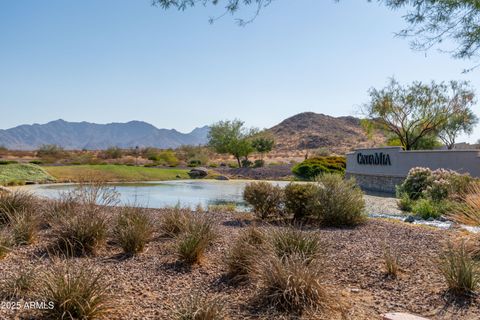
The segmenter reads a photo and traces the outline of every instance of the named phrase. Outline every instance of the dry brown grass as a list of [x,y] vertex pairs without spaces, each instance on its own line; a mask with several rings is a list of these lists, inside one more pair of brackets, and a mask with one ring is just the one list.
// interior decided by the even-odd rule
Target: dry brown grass
[[476,182],[470,184],[467,188],[465,193],[460,197],[461,204],[456,206],[454,213],[449,215],[452,219],[458,223],[463,224],[475,226],[480,226],[480,182]]
[[1,296],[5,299],[11,300],[12,299],[24,298],[33,293],[37,286],[37,280],[36,278],[37,274],[35,269],[31,268],[22,268],[19,272],[12,276],[6,279],[1,288]]
[[154,230],[152,216],[142,208],[133,206],[135,207],[123,207],[117,217],[115,226],[113,231],[113,235],[116,243],[120,245],[126,254],[133,255],[144,251],[145,247],[152,238]]
[[227,319],[223,311],[224,302],[217,298],[207,298],[206,295],[197,292],[190,295],[188,299],[184,299],[172,312],[172,319],[183,320],[222,320]]
[[392,278],[396,278],[398,274],[399,270],[399,258],[398,254],[389,247],[384,248],[384,261],[385,271],[387,276]]
[[159,223],[159,228],[162,235],[173,238],[186,231],[187,227],[189,221],[193,219],[193,213],[188,209],[177,207],[172,208],[164,209],[160,218]]

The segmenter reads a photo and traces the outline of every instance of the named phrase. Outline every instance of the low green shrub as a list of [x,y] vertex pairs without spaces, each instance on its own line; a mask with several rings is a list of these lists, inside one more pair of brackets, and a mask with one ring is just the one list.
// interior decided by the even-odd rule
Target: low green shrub
[[405,192],[398,197],[397,205],[400,210],[410,212],[413,210],[414,200],[412,200]]
[[154,229],[152,219],[149,213],[143,209],[138,207],[122,207],[117,217],[116,224],[113,230],[113,235],[116,243],[122,247],[124,253],[132,255],[142,252],[152,237]]
[[423,198],[414,202],[412,208],[412,212],[424,219],[434,218],[438,218],[449,211],[451,207],[450,203],[446,200],[436,201],[429,199],[423,199]]
[[43,161],[39,160],[33,160],[29,161],[29,163],[37,165],[42,165],[43,163]]
[[477,290],[480,283],[480,265],[472,259],[465,248],[465,244],[462,242],[460,246],[456,247],[449,243],[448,249],[441,255],[439,262],[439,269],[446,281],[450,292],[456,295],[469,295],[473,293]]
[[304,161],[296,165],[292,169],[292,173],[299,178],[305,180],[313,180],[318,176],[322,174],[329,173],[333,173],[344,174],[346,167],[346,158],[337,156],[330,156],[326,157],[319,157],[307,159]]
[[345,180],[341,175],[335,174],[326,174],[321,176],[317,179],[318,184],[312,205],[312,209],[318,219],[323,225],[335,227],[355,226],[365,222],[367,218],[365,211],[365,202],[362,191],[356,184],[354,179]]
[[312,214],[310,210],[312,208],[312,204],[317,186],[313,184],[307,184],[291,183],[284,188],[285,203],[285,208],[288,213],[293,214],[293,220],[299,220],[303,219]]
[[42,311],[46,319],[81,319],[88,320],[103,319],[107,318],[113,309],[112,298],[109,287],[104,280],[103,273],[99,272],[85,264],[77,265],[68,263],[53,266],[43,273],[40,291],[40,296],[50,303],[53,303],[53,308],[46,308]]
[[406,178],[402,184],[397,187],[397,194],[406,194],[410,199],[415,200],[421,197],[423,192],[427,187],[429,183],[429,179],[431,176],[432,172],[429,168],[415,167],[410,170]]
[[0,160],[0,165],[16,164],[18,163],[18,161],[12,160]]
[[245,159],[241,161],[241,164],[243,168],[248,168],[252,166],[253,164],[250,160],[246,159]]
[[265,219],[275,214],[281,214],[283,209],[282,207],[283,197],[283,191],[281,187],[272,184],[267,182],[253,182],[248,184],[247,184],[244,190],[243,195],[244,200],[250,205],[252,206],[255,214],[262,219]]
[[253,164],[253,168],[257,168],[264,167],[265,165],[265,161],[260,159],[256,159],[258,160],[255,160]]
[[193,160],[189,160],[188,165],[190,167],[197,167],[201,165],[203,163],[200,160],[196,159],[191,159]]
[[180,162],[173,151],[171,150],[166,150],[159,152],[157,156],[157,162],[170,167],[174,167],[178,166]]

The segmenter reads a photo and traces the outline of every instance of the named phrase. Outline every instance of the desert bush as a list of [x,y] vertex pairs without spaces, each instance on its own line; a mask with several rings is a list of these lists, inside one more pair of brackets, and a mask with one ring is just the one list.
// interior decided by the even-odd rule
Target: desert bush
[[413,208],[414,202],[406,193],[402,193],[402,194],[398,196],[398,198],[397,205],[400,210],[404,211],[411,212]]
[[271,245],[273,253],[282,260],[290,258],[292,256],[300,256],[306,264],[319,259],[324,252],[323,249],[323,245],[318,237],[313,233],[306,232],[293,227],[281,228],[283,229],[274,230],[269,233],[269,242]]
[[37,286],[36,271],[32,268],[22,268],[18,273],[12,276],[8,277],[1,287],[0,292],[2,298],[10,300],[27,297],[26,296],[34,291]]
[[322,174],[329,173],[334,173],[343,174],[346,168],[346,157],[330,156],[328,157],[319,157],[307,159],[304,161],[296,165],[291,169],[294,175],[301,179],[308,180],[313,180],[318,176]]
[[274,255],[265,257],[259,263],[256,274],[259,290],[258,294],[259,298],[267,305],[282,311],[292,312],[301,314],[304,310],[316,310],[327,304],[329,298],[324,286],[321,281],[323,277],[322,268],[315,263],[305,263],[304,258],[299,256],[292,256],[285,259],[281,259]]
[[242,167],[244,168],[248,168],[252,166],[253,165],[252,161],[251,161],[247,159],[243,159],[241,162]]
[[204,215],[200,214],[195,216],[188,221],[186,229],[184,233],[177,236],[177,241],[176,245],[178,258],[187,264],[193,264],[200,263],[207,248],[210,246],[217,236],[217,233],[215,227],[215,222],[211,216]]
[[36,199],[33,194],[26,191],[17,190],[7,193],[0,193],[0,224],[5,224],[10,222],[10,217],[12,217],[16,214],[20,212],[33,212],[37,203]]
[[196,159],[192,159],[188,161],[188,166],[191,167],[197,167],[201,165],[202,164],[201,160]]
[[312,205],[312,209],[321,223],[326,226],[340,227],[347,226],[355,226],[366,221],[365,204],[362,192],[353,179],[344,180],[342,176],[335,174],[326,174],[318,178],[318,187],[315,193]]
[[443,215],[449,212],[453,208],[450,202],[446,200],[435,201],[428,198],[426,199],[420,199],[414,202],[412,209],[412,212],[424,219],[434,218],[438,218]]
[[51,267],[43,273],[40,292],[40,296],[47,301],[53,303],[53,308],[43,310],[45,317],[51,319],[80,319],[89,320],[106,318],[112,310],[111,296],[109,290],[109,286],[104,282],[102,273],[98,272],[85,264],[77,265],[67,263],[65,264],[58,264]]
[[208,298],[203,294],[197,292],[190,295],[189,299],[182,299],[180,304],[175,307],[172,313],[172,319],[183,320],[221,320],[225,319],[225,315],[223,309],[224,302],[217,298],[211,299]]
[[100,158],[105,159],[118,159],[122,158],[123,154],[123,151],[118,147],[111,147],[105,150],[100,154]]
[[421,197],[424,190],[427,188],[432,171],[428,168],[417,167],[410,169],[410,170],[406,178],[402,184],[397,187],[397,193],[402,194],[406,194],[411,199],[415,200]]
[[391,248],[387,247],[384,250],[384,263],[385,267],[386,275],[392,278],[396,278],[398,273],[399,267],[399,255],[394,252],[392,252]]
[[241,232],[239,236],[229,248],[226,254],[225,259],[229,277],[235,282],[243,282],[249,279],[254,265],[261,257],[265,251],[264,247],[266,239],[264,232],[256,227],[250,227]]
[[45,145],[42,145],[37,151],[37,157],[41,158],[47,162],[55,161],[64,157],[65,153],[64,149],[60,146],[53,144],[49,144]]
[[147,243],[151,240],[154,230],[152,218],[148,212],[141,208],[137,207],[123,207],[117,217],[116,224],[113,231],[113,235],[116,243],[120,245],[126,254],[136,254],[143,251]]
[[29,244],[33,243],[37,235],[39,227],[40,220],[38,215],[33,212],[29,212],[24,211],[16,213],[10,217],[10,225],[12,237],[15,244],[20,245]]
[[43,161],[39,160],[33,160],[29,161],[29,163],[37,165],[42,165],[43,163]]
[[478,263],[474,261],[465,248],[465,243],[460,243],[462,244],[456,247],[449,243],[448,249],[441,255],[438,266],[447,283],[450,292],[456,295],[469,295],[475,292],[480,282],[480,267]]
[[317,186],[312,184],[307,184],[291,183],[284,188],[285,202],[285,208],[288,213],[293,214],[293,219],[296,220],[304,219],[306,217],[312,214],[310,211],[312,202],[314,200],[314,196]]
[[170,167],[174,167],[179,165],[180,161],[179,160],[176,156],[174,152],[171,150],[165,150],[158,153],[156,161],[164,165],[166,165]]
[[256,159],[258,160],[255,160],[253,164],[253,168],[257,168],[264,167],[265,165],[265,161],[261,159]]
[[163,236],[174,237],[186,231],[188,225],[190,221],[194,218],[192,213],[188,209],[184,209],[177,206],[177,207],[165,209],[159,219],[159,225],[160,231]]
[[280,187],[267,182],[254,182],[247,184],[244,190],[243,195],[244,200],[253,207],[255,214],[262,219],[265,219],[272,215],[282,213],[283,191]]

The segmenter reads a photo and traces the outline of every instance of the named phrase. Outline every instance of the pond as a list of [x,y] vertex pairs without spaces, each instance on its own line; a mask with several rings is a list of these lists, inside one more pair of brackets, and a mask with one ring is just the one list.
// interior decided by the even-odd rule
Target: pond
[[[115,183],[110,185],[119,193],[121,202],[127,204],[135,203],[150,208],[160,208],[178,205],[188,206],[193,208],[199,204],[206,208],[210,205],[232,203],[236,204],[239,209],[246,208],[246,204],[243,200],[242,195],[246,184],[250,182],[246,180],[223,181],[211,180],[178,180],[174,181],[151,182],[131,183]],[[35,185],[28,187],[32,191],[40,196],[44,196],[50,198],[58,197],[61,193],[75,188],[75,184],[52,184],[50,185]],[[271,181],[271,183],[282,186],[288,185],[288,182],[282,181]]]

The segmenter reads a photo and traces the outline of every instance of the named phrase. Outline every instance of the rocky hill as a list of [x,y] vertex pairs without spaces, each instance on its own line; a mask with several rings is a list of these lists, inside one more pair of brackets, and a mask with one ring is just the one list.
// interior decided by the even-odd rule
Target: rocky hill
[[360,119],[353,117],[336,117],[310,112],[304,112],[291,117],[268,130],[274,135],[276,142],[276,151],[308,150],[322,148],[338,153],[344,153],[356,148],[369,147],[383,144],[385,139],[382,135],[377,134],[370,138],[366,134],[360,124]]
[[209,126],[198,128],[187,134],[181,133],[173,129],[159,129],[148,123],[139,121],[133,121],[126,123],[121,123],[99,124],[84,122],[69,122],[62,120],[57,120],[44,124],[22,125],[17,127],[5,130],[0,130],[0,145],[4,146],[10,149],[21,150],[31,150],[36,149],[43,144],[55,144],[63,147],[66,149],[87,149],[92,150],[105,149],[114,146],[125,148],[133,147],[137,146],[144,147],[172,148],[187,144],[191,145],[206,144]]

